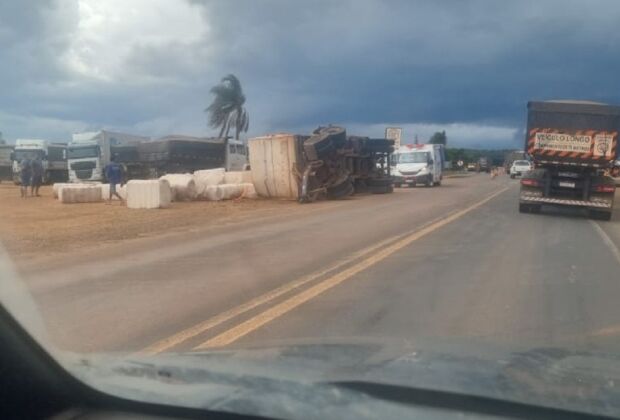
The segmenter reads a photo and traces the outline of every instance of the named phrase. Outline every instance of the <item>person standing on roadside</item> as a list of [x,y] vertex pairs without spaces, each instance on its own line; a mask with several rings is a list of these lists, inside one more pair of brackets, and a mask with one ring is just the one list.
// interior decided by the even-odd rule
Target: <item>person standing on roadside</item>
[[31,196],[35,196],[40,197],[39,189],[43,182],[43,178],[44,170],[40,155],[38,156],[31,162],[31,169],[32,173],[31,180]]
[[30,159],[24,156],[20,163],[20,192],[22,198],[27,198],[28,188],[31,183],[32,173],[32,163]]
[[123,169],[121,165],[116,162],[116,156],[113,155],[110,160],[110,163],[105,166],[104,171],[106,178],[109,183],[109,198],[108,202],[110,205],[112,200],[113,194],[120,199],[122,205],[124,201],[116,189],[117,184],[123,185]]

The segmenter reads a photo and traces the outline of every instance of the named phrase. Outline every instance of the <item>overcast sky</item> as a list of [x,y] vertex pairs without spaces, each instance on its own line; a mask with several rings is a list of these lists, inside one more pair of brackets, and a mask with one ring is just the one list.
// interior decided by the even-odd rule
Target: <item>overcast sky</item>
[[103,128],[152,136],[171,134],[215,135],[217,131],[207,128],[203,110],[211,99],[208,89],[230,72],[239,77],[245,90],[251,122],[248,136],[283,131],[306,133],[319,124],[335,123],[345,126],[350,134],[382,136],[386,125],[403,126],[405,140],[426,140],[434,131],[446,129],[450,146],[520,147],[528,99],[576,98],[619,103],[620,42],[620,1],[428,1],[334,0],[316,1],[222,0],[218,1],[152,0],[8,0],[0,2],[0,129],[6,139],[27,138],[68,139],[73,132]]

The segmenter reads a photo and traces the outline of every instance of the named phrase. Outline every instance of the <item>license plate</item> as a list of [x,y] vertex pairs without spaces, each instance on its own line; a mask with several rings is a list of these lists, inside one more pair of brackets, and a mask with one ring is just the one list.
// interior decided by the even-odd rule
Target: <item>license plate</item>
[[560,187],[571,188],[575,188],[575,183],[573,182],[560,181],[559,184]]

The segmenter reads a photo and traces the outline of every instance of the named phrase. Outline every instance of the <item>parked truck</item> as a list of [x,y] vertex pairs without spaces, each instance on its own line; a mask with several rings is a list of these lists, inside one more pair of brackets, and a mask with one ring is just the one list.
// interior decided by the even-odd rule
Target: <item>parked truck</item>
[[235,171],[244,170],[247,166],[247,149],[243,142],[230,139],[226,142],[224,138],[205,138],[180,135],[169,135],[153,141],[139,143],[137,147],[138,153],[138,159],[145,175],[151,179],[168,173],[180,173],[193,172],[197,170],[225,167],[229,171]]
[[519,203],[519,212],[539,212],[542,205],[568,206],[588,209],[591,218],[606,220],[611,218],[616,187],[613,179],[605,175],[605,171],[611,169],[616,158],[618,135],[620,131],[620,107],[585,101],[548,101],[544,102],[529,102],[525,148],[534,165],[534,169],[526,173],[522,179]]
[[149,141],[148,137],[113,132],[104,130],[93,132],[85,132],[73,134],[72,139],[67,148],[67,157],[70,182],[100,182],[105,180],[103,170],[113,154],[117,156],[120,163],[125,163],[131,166],[138,156],[137,146],[140,142]]
[[423,185],[430,187],[441,184],[443,177],[443,171],[445,159],[444,154],[444,146],[440,144],[409,144],[400,147],[396,153],[392,156],[392,168],[391,172],[396,188],[406,184],[410,186]]
[[19,184],[21,168],[20,163],[25,159],[41,159],[44,171],[43,178],[43,183],[56,182],[66,182],[68,175],[66,153],[67,143],[55,143],[40,139],[16,139],[15,146],[11,157],[12,163],[12,174],[15,184]]
[[11,157],[13,156],[14,146],[5,144],[0,144],[0,181],[9,181],[13,180],[12,171],[12,161]]

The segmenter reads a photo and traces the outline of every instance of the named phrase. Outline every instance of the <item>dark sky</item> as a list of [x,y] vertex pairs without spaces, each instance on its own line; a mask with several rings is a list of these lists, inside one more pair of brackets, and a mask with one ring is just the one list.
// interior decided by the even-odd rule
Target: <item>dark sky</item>
[[619,1],[372,1],[368,0],[288,1],[79,0],[0,2],[0,129],[7,139],[34,137],[66,141],[72,132],[103,128],[154,136],[172,133],[207,135],[216,133],[207,127],[203,110],[210,101],[209,88],[230,72],[238,75],[245,89],[251,121],[249,136],[278,131],[307,132],[319,124],[343,124],[351,134],[382,136],[386,125],[403,126],[406,141],[417,135],[424,142],[435,130],[446,130],[451,146],[520,147],[527,100],[537,99],[576,98],[620,104],[617,75],[620,65],[618,20],[620,5]]

